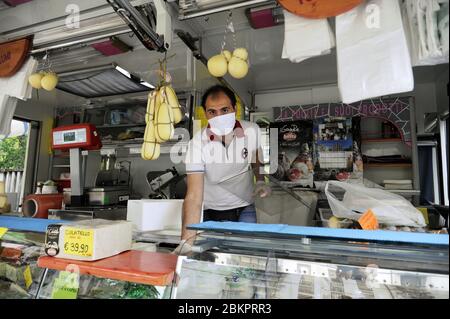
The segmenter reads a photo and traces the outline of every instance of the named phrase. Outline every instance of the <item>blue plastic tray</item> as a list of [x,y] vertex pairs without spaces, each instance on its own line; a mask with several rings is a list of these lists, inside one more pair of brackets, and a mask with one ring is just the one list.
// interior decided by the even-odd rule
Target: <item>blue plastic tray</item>
[[59,220],[54,220],[34,218],[17,217],[5,216],[0,216],[0,227],[4,227],[13,230],[21,231],[42,232],[46,232],[48,225],[53,224],[66,223],[70,223],[69,221]]

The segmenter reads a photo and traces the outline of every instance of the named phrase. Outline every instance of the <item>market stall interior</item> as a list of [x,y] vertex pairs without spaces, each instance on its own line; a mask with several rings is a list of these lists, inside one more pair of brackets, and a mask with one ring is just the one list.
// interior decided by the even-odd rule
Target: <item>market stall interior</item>
[[[448,298],[448,125],[448,0],[299,1],[136,0],[18,1],[0,1],[0,298]],[[214,140],[216,125],[202,103],[202,95],[215,85],[230,89],[235,99],[233,127],[257,127],[260,173],[249,179],[251,187],[265,185],[266,195],[243,199],[245,191],[231,182],[249,170],[241,169],[217,182],[212,176],[230,169],[223,163],[202,166],[207,196],[219,186],[224,191],[214,195],[217,205],[236,197],[254,209],[257,223],[208,221],[185,225],[183,214],[192,174],[185,157],[193,150],[191,139],[202,130],[212,145],[226,145]],[[230,152],[250,162],[249,146],[240,151],[238,142]],[[181,240],[186,230],[197,231],[197,237]],[[207,199],[201,210],[210,211]]]

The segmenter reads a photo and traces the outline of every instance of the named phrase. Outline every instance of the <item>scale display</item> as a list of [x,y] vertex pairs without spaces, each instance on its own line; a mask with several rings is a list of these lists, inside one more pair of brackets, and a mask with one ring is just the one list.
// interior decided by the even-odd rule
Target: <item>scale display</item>
[[76,143],[85,143],[87,142],[87,138],[86,129],[84,128],[82,129],[78,129],[70,131],[58,131],[53,133],[53,144],[56,146],[60,145],[64,145]]

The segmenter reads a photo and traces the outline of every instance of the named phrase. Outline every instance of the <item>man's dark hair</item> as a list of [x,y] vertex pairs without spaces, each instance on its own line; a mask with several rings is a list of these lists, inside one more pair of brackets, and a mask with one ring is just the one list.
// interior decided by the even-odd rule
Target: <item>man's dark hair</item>
[[204,109],[206,109],[206,101],[211,95],[214,99],[214,97],[221,93],[224,93],[230,100],[233,107],[235,108],[236,106],[237,101],[235,95],[233,91],[227,87],[222,85],[215,85],[206,90],[207,91],[203,94],[201,104]]

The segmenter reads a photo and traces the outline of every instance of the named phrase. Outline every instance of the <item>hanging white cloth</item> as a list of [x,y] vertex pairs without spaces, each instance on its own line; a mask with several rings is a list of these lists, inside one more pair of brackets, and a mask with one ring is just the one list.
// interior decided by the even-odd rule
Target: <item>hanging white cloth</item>
[[7,95],[0,95],[0,136],[4,136],[8,135],[11,129],[11,124],[14,114],[18,100],[17,98],[11,97]]
[[449,6],[449,0],[402,0],[402,15],[409,46],[411,58],[413,66],[430,65],[440,64],[449,62]]
[[298,63],[312,57],[328,54],[335,45],[334,35],[330,27],[327,19],[309,19],[301,17],[284,10],[284,22],[285,26],[284,39],[282,58],[287,59],[294,63]]
[[409,52],[401,18],[400,7],[398,1],[386,0],[373,0],[336,17],[336,40],[338,75],[338,85],[343,103],[352,103],[362,100],[392,94],[412,91],[414,87],[414,81]]
[[38,63],[34,58],[30,57],[16,74],[10,77],[0,78],[0,134],[5,136],[9,134],[11,127],[11,123],[18,100],[26,100],[32,97],[32,88],[28,82],[28,77],[36,70]]

